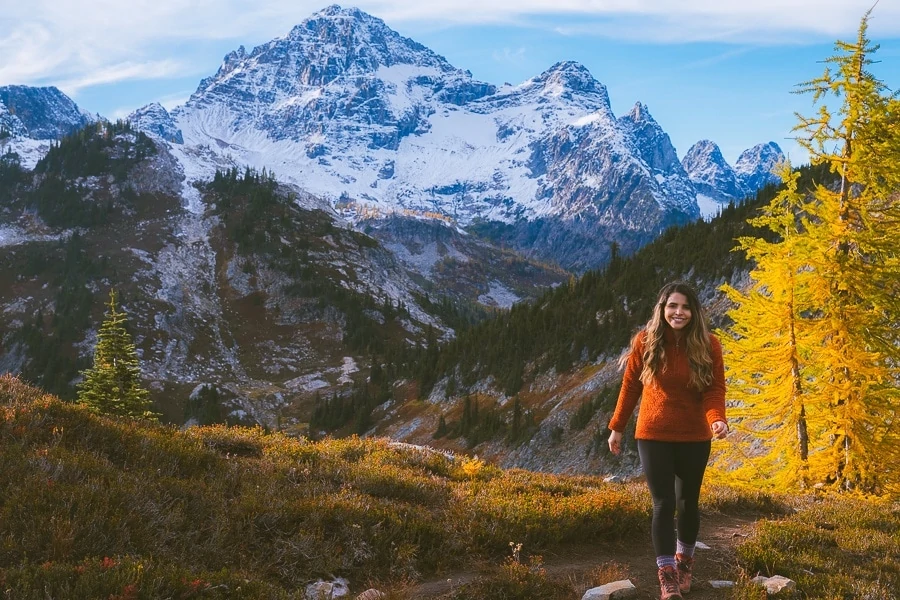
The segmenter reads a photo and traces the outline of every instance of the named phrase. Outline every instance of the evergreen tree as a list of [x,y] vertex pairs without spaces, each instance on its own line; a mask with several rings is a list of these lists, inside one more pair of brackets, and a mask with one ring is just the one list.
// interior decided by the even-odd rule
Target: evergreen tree
[[131,337],[126,328],[126,315],[118,309],[116,291],[111,289],[106,318],[100,328],[97,345],[95,349],[93,367],[84,372],[84,379],[78,386],[78,401],[87,405],[97,413],[151,419],[157,419],[158,415],[152,411],[148,391],[140,384],[140,370],[136,350]]
[[196,394],[189,398],[185,406],[184,416],[186,421],[194,419],[201,425],[207,425],[225,422],[225,417],[222,410],[221,401],[221,395],[218,388],[214,385],[204,385]]
[[513,412],[509,431],[507,435],[507,442],[512,443],[517,443],[523,435],[524,428],[523,417],[523,410],[518,394],[514,398]]

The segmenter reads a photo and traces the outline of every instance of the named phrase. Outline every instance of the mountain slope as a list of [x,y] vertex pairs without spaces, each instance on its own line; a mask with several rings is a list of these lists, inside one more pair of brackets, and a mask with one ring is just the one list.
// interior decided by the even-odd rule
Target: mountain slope
[[[425,295],[391,254],[370,237],[337,223],[333,213],[318,208],[315,201],[262,175],[232,171],[219,176],[199,190],[198,211],[183,206],[178,165],[164,147],[125,126],[97,125],[66,138],[37,164],[35,178],[11,164],[4,179],[18,178],[18,192],[4,203],[0,230],[3,289],[0,300],[8,317],[1,326],[3,366],[64,395],[72,395],[71,382],[88,359],[103,294],[111,286],[117,287],[135,334],[144,373],[157,398],[184,398],[201,383],[215,384],[245,413],[267,423],[274,408],[317,387],[336,385],[356,368],[352,356],[364,358],[386,343],[405,344],[423,335],[425,326],[449,333],[448,328],[422,309],[415,297]],[[180,422],[176,401],[166,415]]]
[[38,88],[27,86],[0,86],[0,127],[5,127],[15,135],[21,135],[40,140],[55,140],[96,120],[89,114],[79,109],[71,99],[55,87]]
[[67,96],[55,87],[13,86],[0,86],[0,155],[8,152],[17,154],[22,162],[29,168],[34,166],[49,150],[53,141],[84,126],[97,120],[98,118],[82,110]]
[[[0,368],[17,373],[68,399],[81,370],[88,366],[106,290],[116,287],[136,338],[144,376],[167,419],[180,423],[194,413],[182,411],[206,384],[225,405],[212,410],[220,419],[264,423],[306,421],[314,394],[341,390],[365,375],[373,356],[390,356],[431,336],[442,338],[484,317],[486,309],[528,299],[568,278],[568,274],[503,251],[431,221],[379,221],[379,232],[385,243],[348,225],[323,200],[276,181],[268,171],[218,171],[211,180],[185,187],[185,176],[167,144],[132,129],[130,125],[98,123],[65,137],[29,172],[10,155],[0,161],[0,303],[7,318],[0,322]],[[412,248],[409,237],[394,244],[389,229],[421,230],[423,247]],[[434,253],[431,269],[415,256]]]
[[[437,348],[423,350],[411,358],[407,370],[421,382],[415,397],[429,401],[389,406],[373,414],[374,432],[421,444],[425,443],[456,450],[466,447],[507,467],[568,472],[596,472],[604,458],[605,425],[614,406],[620,378],[616,360],[634,332],[647,321],[658,290],[669,280],[684,279],[695,285],[715,327],[722,322],[729,304],[718,288],[724,281],[740,287],[747,277],[748,264],[742,253],[732,251],[737,236],[767,234],[755,231],[745,222],[778,191],[768,186],[751,201],[726,207],[717,217],[670,229],[630,257],[615,256],[603,270],[591,271],[569,285],[556,288],[529,305],[518,305],[465,331]],[[800,190],[833,181],[826,167],[801,169]],[[619,464],[625,474],[638,468],[637,454],[631,452]]]

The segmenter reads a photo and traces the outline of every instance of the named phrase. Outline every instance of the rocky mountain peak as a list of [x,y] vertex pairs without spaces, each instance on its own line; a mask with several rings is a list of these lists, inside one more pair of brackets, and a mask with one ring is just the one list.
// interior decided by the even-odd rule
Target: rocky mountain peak
[[647,106],[638,101],[629,113],[619,119],[620,124],[631,131],[638,154],[651,169],[666,173],[676,173],[682,176],[686,176],[670,138],[650,113]]
[[177,126],[169,113],[161,104],[155,102],[138,109],[129,115],[128,119],[135,128],[156,136],[166,141],[179,144],[184,144],[182,132]]
[[744,187],[750,190],[756,190],[768,184],[778,182],[779,178],[772,173],[775,166],[785,159],[785,155],[776,143],[771,141],[764,144],[759,144],[742,152],[736,161],[734,169],[742,181]]
[[222,65],[217,75],[220,76],[232,71],[238,64],[245,59],[248,55],[244,46],[240,45],[238,49],[230,52],[224,57]]
[[756,163],[776,161],[784,157],[783,152],[777,143],[771,141],[763,144],[758,144],[742,152],[735,164],[735,169],[739,172],[748,172],[758,164]]
[[0,125],[15,135],[21,135],[37,140],[55,140],[72,131],[97,120],[94,116],[80,109],[70,98],[55,87],[37,87],[17,85],[0,86]]
[[[456,70],[445,59],[417,42],[402,36],[386,25],[383,21],[356,8],[343,8],[337,5],[332,5],[313,15],[292,29],[282,41],[291,46],[300,46],[307,61],[330,67],[335,75],[346,73],[351,74],[374,73],[381,67],[388,67],[398,64],[408,64],[434,67],[442,71]],[[277,39],[273,48],[281,47]]]
[[649,111],[645,105],[639,101],[637,101],[627,116],[632,122],[636,124],[649,121],[656,123],[654,118],[650,115]]
[[701,140],[694,144],[688,151],[682,160],[682,164],[692,183],[698,192],[698,203],[703,214],[708,216],[714,214],[720,205],[736,200],[742,200],[748,193],[738,175],[725,159],[718,145],[709,140]]
[[595,79],[586,67],[576,61],[562,61],[553,65],[542,73],[525,84],[540,87],[544,95],[560,97],[569,97],[574,94],[597,96],[601,98],[604,106],[609,107],[608,93],[605,86]]
[[[225,103],[238,117],[236,124],[240,126],[262,113],[279,113],[267,127],[298,123],[299,115],[314,106],[322,108],[335,102],[340,105],[326,111],[333,115],[344,112],[348,104],[361,103],[399,91],[390,88],[416,75],[414,83],[430,89],[430,94],[441,93],[451,102],[459,104],[494,93],[495,87],[473,81],[470,73],[455,68],[442,57],[422,45],[395,32],[381,20],[355,8],[346,9],[333,4],[295,26],[287,35],[256,47],[249,53],[242,47],[226,55],[217,74],[202,81],[186,106],[201,107]],[[390,115],[385,102],[376,120],[382,121]],[[276,140],[295,135],[283,130],[273,133]],[[252,112],[246,107],[250,104],[256,105]]]
[[709,165],[710,163],[718,165],[727,165],[720,149],[716,143],[710,140],[700,140],[693,145],[685,155],[682,163],[687,172],[690,173],[697,171],[699,167],[703,167]]

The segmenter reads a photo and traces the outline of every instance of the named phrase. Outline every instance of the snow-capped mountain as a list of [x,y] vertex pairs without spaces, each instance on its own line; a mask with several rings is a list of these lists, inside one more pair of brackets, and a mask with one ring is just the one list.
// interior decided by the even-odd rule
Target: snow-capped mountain
[[682,164],[699,194],[704,196],[714,203],[725,203],[743,198],[744,192],[737,174],[724,158],[718,145],[709,140],[701,140],[694,144],[688,151],[682,160]]
[[98,119],[99,118],[80,109],[70,98],[55,87],[37,87],[13,85],[0,87],[0,154],[11,152],[18,154],[24,166],[31,168],[45,155],[53,142],[66,134]]
[[[274,173],[278,179],[324,199],[350,220],[394,215],[439,218],[463,230],[472,229],[534,257],[578,271],[604,264],[612,241],[626,254],[651,240],[667,226],[716,213],[721,203],[745,197],[767,181],[771,165],[781,154],[775,143],[763,144],[745,152],[733,170],[712,142],[699,142],[680,163],[668,136],[640,101],[626,116],[614,116],[606,89],[583,65],[563,61],[521,84],[497,87],[477,80],[426,47],[391,30],[383,21],[356,9],[330,6],[296,26],[287,35],[247,51],[243,46],[228,54],[216,74],[203,80],[188,101],[170,112],[158,104],[147,105],[129,116],[133,126],[169,143],[188,180],[209,181],[217,170],[246,165]],[[0,87],[0,129],[6,132],[0,149],[19,152],[24,166],[34,166],[54,138],[93,119],[56,88]]]
[[751,193],[769,184],[776,183],[780,181],[772,172],[776,165],[785,160],[785,156],[780,147],[774,142],[769,142],[765,144],[759,144],[741,153],[736,162],[734,168],[746,192]]
[[773,142],[758,145],[745,151],[740,155],[735,167],[731,167],[724,158],[718,146],[710,140],[701,140],[693,145],[682,160],[682,164],[697,192],[697,200],[701,213],[706,217],[713,215],[724,205],[734,201],[739,201],[754,194],[759,189],[770,183],[778,182],[778,178],[772,174],[772,168],[785,157],[779,146]]
[[80,109],[70,98],[55,87],[35,87],[14,85],[0,87],[0,128],[5,128],[13,135],[26,137],[37,140],[55,140],[72,131],[97,120],[94,116]]
[[331,200],[350,217],[392,214],[440,215],[461,227],[484,222],[506,223],[505,240],[536,255],[579,270],[603,263],[610,242],[616,241],[627,252],[650,240],[668,225],[698,218],[697,191],[664,131],[641,103],[620,119],[613,114],[606,88],[579,63],[561,62],[520,85],[497,87],[476,80],[427,48],[391,30],[384,22],[359,10],[330,6],[293,28],[287,35],[248,51],[242,47],[228,54],[216,75],[203,80],[188,102],[168,113],[147,107],[133,116],[138,127],[177,142],[179,132],[184,143],[174,150],[190,175],[209,178],[221,166],[247,164],[275,172],[276,176]]
[[131,114],[128,119],[135,128],[152,134],[166,141],[176,144],[183,144],[184,142],[181,132],[177,127],[166,109],[160,103],[152,103],[139,109]]

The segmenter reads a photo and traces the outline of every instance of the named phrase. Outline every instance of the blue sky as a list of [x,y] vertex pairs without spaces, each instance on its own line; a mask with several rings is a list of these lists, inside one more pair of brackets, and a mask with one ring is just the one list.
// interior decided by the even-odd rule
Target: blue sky
[[[854,39],[860,19],[874,0],[455,0],[369,0],[341,5],[356,6],[385,21],[390,27],[443,55],[456,67],[470,70],[477,79],[496,84],[520,83],[562,60],[580,61],[608,88],[614,113],[622,115],[640,100],[671,137],[680,157],[699,139],[713,139],[720,147],[731,164],[742,150],[760,142],[776,141],[798,165],[807,157],[790,138],[796,112],[812,114],[811,98],[790,93],[796,84],[819,75],[836,39]],[[77,2],[0,0],[0,84],[56,85],[85,109],[114,119],[155,100],[170,108],[184,102],[204,77],[214,74],[225,54],[243,44],[248,49],[282,35],[328,3],[303,0],[147,0],[81,0]],[[871,16],[869,38],[881,45],[873,71],[892,89],[900,89],[900,0],[879,0]]]

